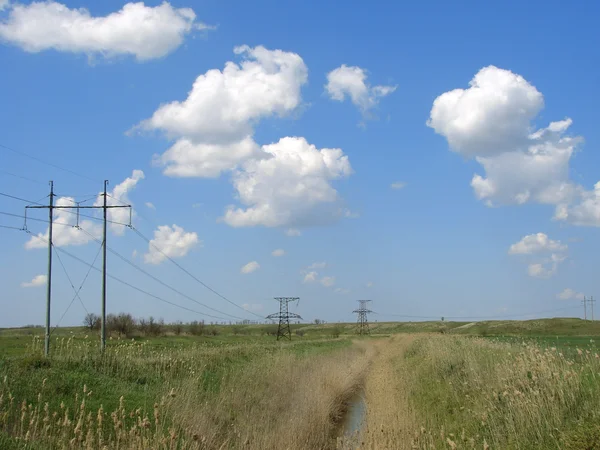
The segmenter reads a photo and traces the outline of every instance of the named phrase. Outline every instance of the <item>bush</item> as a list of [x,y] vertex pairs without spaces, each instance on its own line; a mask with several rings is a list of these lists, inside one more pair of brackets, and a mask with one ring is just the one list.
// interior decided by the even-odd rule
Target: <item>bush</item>
[[205,330],[205,326],[204,322],[192,321],[188,326],[188,332],[192,335],[196,336],[200,336],[204,334]]
[[340,336],[341,332],[342,331],[340,327],[334,327],[333,329],[332,327],[330,334],[331,332],[331,337],[336,338],[337,338]]
[[209,330],[209,334],[213,336],[216,336],[221,333],[220,332],[218,328],[215,326],[211,326],[211,328]]
[[147,319],[143,318],[139,320],[138,330],[145,336],[159,336],[164,335],[165,330],[164,329],[164,322],[161,318],[158,322],[151,316]]
[[88,313],[85,317],[83,322],[85,327],[92,331],[95,330],[99,330],[101,325],[101,317],[96,314],[92,313]]
[[136,325],[136,321],[131,314],[121,313],[117,315],[111,314],[107,315],[107,327],[110,332],[116,332],[121,336],[130,337],[135,329]]
[[303,337],[305,335],[305,331],[300,329],[296,330],[295,329],[295,334],[300,337]]
[[172,327],[173,331],[174,334],[177,335],[177,336],[182,334],[183,330],[183,323],[180,321],[178,321],[174,323]]

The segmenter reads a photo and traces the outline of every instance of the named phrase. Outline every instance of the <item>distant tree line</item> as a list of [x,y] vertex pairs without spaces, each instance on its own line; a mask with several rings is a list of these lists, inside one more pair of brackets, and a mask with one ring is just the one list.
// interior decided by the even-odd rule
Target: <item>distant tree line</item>
[[[116,334],[122,337],[131,337],[137,335],[152,337],[165,336],[168,332],[175,335],[188,334],[196,336],[206,335],[210,335],[214,336],[219,334],[219,330],[213,325],[207,327],[203,321],[193,321],[187,324],[180,321],[170,324],[165,324],[164,319],[156,319],[151,316],[147,318],[134,318],[130,313],[120,313],[106,315],[106,325],[107,333]],[[92,331],[96,331],[100,330],[101,324],[101,319],[99,315],[92,313],[88,313],[84,318],[83,323],[86,328]]]

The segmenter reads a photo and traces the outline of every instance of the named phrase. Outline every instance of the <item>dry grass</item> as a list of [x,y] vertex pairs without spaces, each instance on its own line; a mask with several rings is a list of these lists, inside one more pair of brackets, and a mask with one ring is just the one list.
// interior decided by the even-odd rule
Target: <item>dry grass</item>
[[[335,447],[335,430],[346,401],[360,388],[372,354],[367,346],[359,344],[306,355],[295,348],[306,344],[243,344],[215,346],[199,345],[173,349],[157,349],[133,342],[124,342],[111,348],[100,358],[94,345],[67,339],[57,343],[51,363],[78,371],[83,370],[124,380],[159,380],[161,393],[147,410],[137,403],[129,405],[123,395],[114,411],[90,407],[97,393],[83,386],[73,399],[53,408],[51,394],[44,382],[38,387],[36,400],[13,397],[11,384],[18,381],[5,377],[0,386],[0,439],[3,433],[21,448],[42,443],[44,449],[82,448],[89,449],[295,449]],[[121,393],[107,393],[118,397]]]
[[412,406],[419,412],[419,419],[422,425],[413,443],[414,448],[461,448],[532,449],[595,448],[584,443],[574,445],[571,433],[581,424],[598,422],[600,398],[600,360],[598,355],[587,349],[578,349],[572,357],[568,357],[555,348],[544,349],[534,345],[501,343],[483,339],[442,336],[431,336],[418,339],[407,353],[406,364],[413,375],[410,385]]

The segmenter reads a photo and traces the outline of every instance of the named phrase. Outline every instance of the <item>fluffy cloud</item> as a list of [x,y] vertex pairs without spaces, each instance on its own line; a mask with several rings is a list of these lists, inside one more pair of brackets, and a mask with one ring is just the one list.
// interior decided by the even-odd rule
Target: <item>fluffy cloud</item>
[[536,259],[528,264],[528,274],[533,277],[542,278],[549,278],[557,273],[558,267],[566,258],[566,253],[569,247],[559,241],[550,239],[545,233],[538,233],[525,236],[518,242],[510,246],[508,253],[511,255],[532,255]]
[[242,267],[240,271],[244,274],[248,274],[253,272],[259,269],[260,267],[259,263],[255,261],[251,261]]
[[343,216],[344,212],[337,191],[331,186],[331,181],[351,175],[352,171],[348,158],[340,149],[318,149],[303,138],[295,137],[287,137],[274,144],[262,146],[266,158],[249,160],[233,176],[233,182],[240,201],[246,208],[228,207],[223,220],[231,226],[236,227],[263,225],[269,227],[289,226],[298,227],[330,222]]
[[403,189],[406,185],[406,184],[407,183],[398,181],[399,182],[395,182],[390,185],[391,188],[397,190]]
[[600,225],[600,203],[597,189],[590,192],[569,180],[569,164],[572,156],[582,141],[582,137],[573,137],[566,134],[573,121],[569,118],[551,123],[546,127],[533,131],[532,123],[544,106],[544,96],[531,84],[521,76],[490,65],[480,70],[471,81],[469,89],[456,89],[440,95],[434,102],[427,125],[446,138],[451,150],[467,157],[474,157],[483,168],[485,175],[475,174],[470,182],[476,196],[490,206],[533,202],[556,206],[555,219],[569,221],[577,225]]
[[21,283],[21,287],[27,288],[44,286],[46,284],[47,280],[47,275],[37,275],[30,281]]
[[318,149],[301,137],[286,137],[269,145],[259,145],[254,140],[254,128],[262,118],[287,116],[301,105],[301,88],[307,81],[308,71],[301,57],[294,53],[257,47],[240,46],[233,51],[242,58],[240,63],[227,62],[223,70],[212,69],[199,76],[184,101],[176,101],[160,106],[149,119],[143,121],[133,128],[139,130],[159,130],[176,141],[164,154],[154,156],[154,163],[162,167],[164,175],[178,177],[217,177],[226,172],[230,172],[240,205],[230,205],[221,220],[233,227],[260,226],[287,228],[289,236],[298,235],[300,227],[327,222],[348,216],[331,181],[351,175],[352,171],[348,158],[340,149]]
[[561,293],[557,294],[557,298],[563,300],[569,300],[573,299],[578,300],[583,300],[584,298],[584,294],[582,293],[577,292],[572,289],[568,288],[565,288]]
[[[107,193],[107,206],[123,206],[131,203],[128,195],[130,191],[136,187],[137,183],[145,177],[143,170],[133,170],[132,175],[119,184],[111,191]],[[107,211],[107,219],[116,223],[110,223],[110,227],[113,232],[118,235],[123,235],[125,231],[125,227],[119,224],[129,224],[130,220],[130,208],[109,208]],[[104,201],[103,197],[103,193],[100,193],[93,206],[102,206]]]
[[103,17],[94,17],[85,8],[71,9],[64,5],[50,0],[45,2],[34,2],[27,5],[15,4],[11,5],[9,17],[0,23],[0,39],[20,47],[27,52],[35,53],[52,49],[63,52],[82,53],[89,55],[100,55],[107,58],[123,55],[133,55],[137,60],[142,61],[163,57],[176,49],[183,43],[184,37],[195,29],[206,29],[210,27],[196,21],[196,15],[191,8],[173,8],[167,1],[156,7],[145,6],[143,2],[125,4],[121,10]]
[[154,238],[150,241],[148,251],[144,256],[145,263],[152,264],[159,264],[169,257],[174,258],[184,257],[190,250],[198,245],[202,246],[202,241],[199,240],[196,232],[186,232],[183,228],[173,224],[172,226],[164,225],[158,227],[154,232]]
[[10,4],[10,0],[0,0],[0,11],[2,11],[7,8],[8,8]]
[[509,250],[509,254],[531,254],[543,252],[560,252],[568,250],[568,246],[559,241],[550,239],[545,233],[538,233],[525,236],[518,242],[510,246]]
[[307,81],[308,71],[301,57],[297,54],[280,50],[269,50],[260,46],[253,48],[242,46],[234,48],[234,52],[242,58],[241,63],[227,62],[223,70],[212,69],[196,78],[186,100],[173,102],[160,106],[151,117],[139,124],[137,128],[149,130],[162,130],[167,136],[178,139],[174,145],[162,155],[155,157],[155,163],[164,167],[165,175],[180,177],[217,177],[224,171],[233,169],[249,158],[260,157],[260,147],[253,141],[254,127],[260,119],[275,116],[286,116],[301,104],[301,88]]
[[373,108],[377,105],[380,99],[392,93],[396,90],[396,86],[370,86],[367,81],[367,73],[365,69],[355,66],[349,66],[343,65],[327,73],[327,82],[325,89],[330,98],[337,101],[343,101],[348,97],[357,108],[365,115]]
[[320,261],[322,262],[315,262],[310,265],[309,265],[307,269],[311,270],[312,269],[322,269],[327,267],[327,263],[324,261]]
[[155,210],[156,208],[154,204],[150,202],[146,202],[145,205],[147,208]]
[[312,283],[317,281],[318,273],[315,271],[310,271],[306,273],[305,274],[303,281],[305,283]]
[[[102,230],[100,225],[89,220],[80,220],[77,223],[77,216],[75,209],[57,208],[53,210],[53,245],[57,247],[84,245],[92,241],[94,236],[98,240],[102,235]],[[48,247],[49,232],[48,227],[44,233],[39,233],[33,236],[25,244],[25,249],[44,249]],[[68,197],[60,197],[53,202],[56,207],[72,207],[76,206],[75,199]],[[77,228],[77,225],[87,231],[86,233]]]
[[323,286],[328,287],[330,287],[334,285],[335,283],[335,277],[331,276],[326,276],[322,278],[321,278],[320,282]]
[[270,254],[275,257],[280,257],[285,255],[285,250],[281,249],[276,249]]

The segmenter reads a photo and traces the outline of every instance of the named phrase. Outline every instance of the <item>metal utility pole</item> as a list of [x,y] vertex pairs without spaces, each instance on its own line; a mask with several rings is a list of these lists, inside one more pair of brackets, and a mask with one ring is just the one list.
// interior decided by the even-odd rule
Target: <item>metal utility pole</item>
[[49,222],[48,255],[47,285],[46,317],[45,330],[45,340],[44,353],[46,357],[49,355],[50,341],[50,331],[51,309],[51,297],[52,265],[52,254],[53,250],[52,246],[53,228],[53,199],[54,195],[53,190],[53,181],[50,181],[49,210]]
[[103,253],[102,284],[102,306],[101,329],[101,350],[105,350],[106,340],[106,251],[107,229],[107,210],[114,208],[131,208],[131,205],[107,205],[107,190],[108,180],[104,180],[103,198],[103,206],[81,206],[78,204],[75,206],[70,206],[54,205],[53,198],[53,182],[50,181],[51,190],[49,206],[26,206],[26,209],[49,209],[49,246],[47,292],[46,334],[45,335],[45,351],[46,357],[49,353],[50,325],[51,284],[52,252],[53,245],[52,240],[53,210],[58,209],[77,209],[77,224],[73,226],[79,229],[79,209],[103,209],[103,241],[102,239]]
[[582,302],[584,306],[584,320],[587,320],[587,303],[588,301],[586,297],[584,295],[584,300],[583,298]]
[[587,301],[590,303],[591,309],[591,320],[594,321],[594,305],[595,301],[593,297],[593,296]]
[[102,242],[103,252],[102,281],[102,292],[101,297],[102,297],[101,320],[101,351],[105,351],[106,341],[106,257],[107,219],[107,188],[108,180],[104,180],[103,207],[103,238]]
[[275,300],[279,301],[280,305],[280,309],[279,313],[275,313],[270,315],[265,318],[270,319],[279,319],[279,323],[277,333],[277,340],[284,339],[291,340],[291,331],[289,319],[291,318],[296,319],[302,319],[301,316],[295,313],[290,313],[288,309],[288,305],[290,302],[299,301],[299,297],[275,297]]
[[357,333],[360,335],[369,335],[370,333],[367,314],[374,311],[369,310],[367,306],[371,300],[358,300],[359,304],[359,308],[352,312],[358,314],[357,323]]

